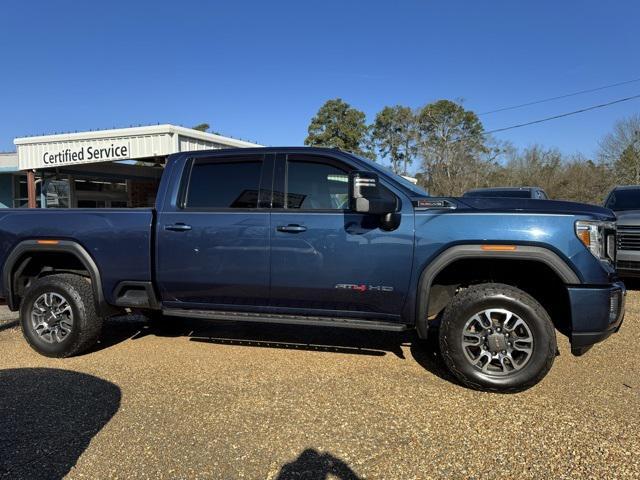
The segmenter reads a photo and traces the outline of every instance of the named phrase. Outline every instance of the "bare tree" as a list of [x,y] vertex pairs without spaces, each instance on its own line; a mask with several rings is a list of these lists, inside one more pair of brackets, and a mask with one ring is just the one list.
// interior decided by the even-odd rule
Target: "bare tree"
[[611,170],[616,182],[620,184],[640,184],[640,115],[637,114],[618,121],[614,126],[613,131],[606,135],[600,143],[599,157]]
[[507,160],[492,174],[488,181],[488,186],[537,186],[543,188],[552,199],[593,203],[600,205],[613,184],[613,180],[606,165],[602,162],[595,162],[579,154],[568,156],[563,155],[559,150],[538,145],[534,145],[522,150],[518,150],[512,147],[506,153]]
[[609,191],[613,185],[613,180],[608,174],[606,165],[601,162],[595,162],[585,157],[581,154],[575,154],[564,161],[559,176],[559,180],[555,184],[553,192],[555,199],[601,204]]

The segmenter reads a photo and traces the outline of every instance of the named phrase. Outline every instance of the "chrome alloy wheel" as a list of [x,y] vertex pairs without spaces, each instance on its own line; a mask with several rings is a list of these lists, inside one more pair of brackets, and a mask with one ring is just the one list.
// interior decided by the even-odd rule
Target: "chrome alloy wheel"
[[487,309],[475,314],[466,322],[462,334],[462,345],[466,358],[474,367],[487,374],[499,376],[505,376],[520,370],[528,363],[533,353],[534,341],[530,328],[525,321],[513,312],[503,309]]
[[63,296],[57,293],[47,292],[39,296],[33,304],[31,312],[31,324],[36,334],[44,341],[51,344],[61,342],[71,333],[73,326],[73,312],[69,303]]

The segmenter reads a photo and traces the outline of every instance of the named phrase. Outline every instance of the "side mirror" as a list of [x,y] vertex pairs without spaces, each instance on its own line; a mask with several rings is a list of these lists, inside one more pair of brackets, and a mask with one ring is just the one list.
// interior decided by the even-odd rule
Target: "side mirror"
[[394,213],[397,207],[395,195],[384,194],[377,174],[366,171],[354,171],[349,174],[349,202],[351,210],[360,213],[366,213],[376,215],[384,215]]

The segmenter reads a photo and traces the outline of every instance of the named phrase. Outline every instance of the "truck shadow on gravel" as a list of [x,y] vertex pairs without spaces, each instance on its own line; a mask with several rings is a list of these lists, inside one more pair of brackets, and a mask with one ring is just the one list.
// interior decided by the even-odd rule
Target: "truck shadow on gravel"
[[[374,331],[312,326],[298,326],[261,323],[250,323],[166,317],[160,322],[148,322],[142,317],[118,317],[107,321],[102,339],[95,350],[107,348],[128,339],[138,339],[150,335],[161,337],[188,337],[190,341],[215,345],[232,345],[256,348],[284,349],[371,356],[380,357],[390,354],[407,361],[414,361],[431,373],[452,383],[458,383],[448,371],[442,360],[438,343],[437,331],[433,331],[427,340],[420,340],[414,331],[397,332]],[[412,358],[406,358],[405,353],[408,349]]]
[[18,320],[15,320],[4,323],[0,323],[0,332],[2,331],[11,329],[19,326],[19,324]]
[[122,391],[116,385],[93,376],[66,370],[44,368],[0,369],[0,478],[60,479],[69,473],[94,436],[104,427],[119,409]]

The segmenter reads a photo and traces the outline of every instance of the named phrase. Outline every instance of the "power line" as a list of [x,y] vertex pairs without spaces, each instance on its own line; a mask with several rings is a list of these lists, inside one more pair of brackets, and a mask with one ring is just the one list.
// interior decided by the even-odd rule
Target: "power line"
[[483,135],[487,135],[527,126],[561,118],[597,109],[632,100],[640,98],[640,94],[601,104],[588,107],[582,109],[556,115],[536,120],[523,123],[501,128],[485,131]]
[[534,105],[539,104],[570,97],[598,91],[628,84],[640,82],[640,78],[630,80],[589,89],[562,95],[556,96],[534,101],[517,105],[505,107],[480,113],[477,115],[481,116],[505,111],[512,110]]

